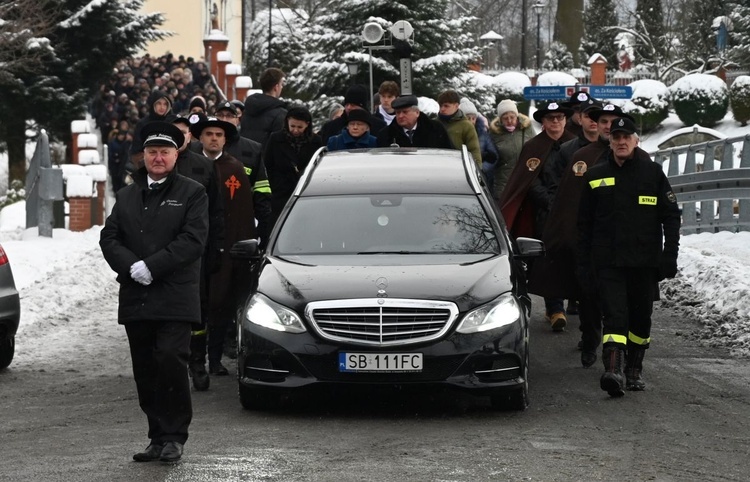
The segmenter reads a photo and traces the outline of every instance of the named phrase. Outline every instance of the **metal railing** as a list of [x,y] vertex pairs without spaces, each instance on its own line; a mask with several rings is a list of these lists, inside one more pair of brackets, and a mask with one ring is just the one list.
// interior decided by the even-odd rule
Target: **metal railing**
[[682,210],[682,234],[725,231],[750,231],[750,134],[743,136],[710,141],[702,143],[669,148],[650,153],[655,162],[663,166],[667,162],[667,173],[670,183]]

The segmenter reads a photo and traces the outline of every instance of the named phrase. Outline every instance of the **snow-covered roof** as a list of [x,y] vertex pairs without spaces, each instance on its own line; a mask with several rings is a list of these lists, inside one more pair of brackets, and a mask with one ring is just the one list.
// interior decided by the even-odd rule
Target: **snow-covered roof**
[[481,36],[480,35],[480,40],[486,40],[495,41],[504,39],[505,38],[501,35],[497,33],[492,30],[489,31]]

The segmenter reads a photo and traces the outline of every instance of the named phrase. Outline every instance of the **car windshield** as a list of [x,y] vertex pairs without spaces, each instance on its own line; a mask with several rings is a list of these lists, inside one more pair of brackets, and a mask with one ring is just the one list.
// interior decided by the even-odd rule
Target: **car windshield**
[[393,254],[500,254],[500,246],[493,228],[484,210],[476,197],[469,195],[388,195],[325,196],[300,198],[294,205],[280,230],[274,250],[275,255],[349,254],[356,255]]

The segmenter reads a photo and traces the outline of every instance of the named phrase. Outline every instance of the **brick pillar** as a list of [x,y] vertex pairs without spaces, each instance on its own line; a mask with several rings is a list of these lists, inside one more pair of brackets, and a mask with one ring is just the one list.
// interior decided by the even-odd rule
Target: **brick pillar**
[[72,159],[72,164],[80,164],[80,152],[83,150],[96,149],[98,145],[98,140],[96,134],[86,133],[81,133],[76,137],[74,147]]
[[249,89],[252,88],[252,81],[251,77],[247,76],[238,76],[235,80],[235,98],[240,100],[244,102],[248,94]]
[[230,99],[229,94],[227,91],[226,82],[226,73],[228,65],[231,63],[231,53],[228,51],[222,51],[217,54],[218,73],[217,78],[217,84],[223,93],[226,99]]
[[602,85],[606,84],[606,71],[607,61],[603,56],[599,55],[594,61],[590,63],[591,73],[591,79],[590,83],[593,85]]
[[217,62],[217,56],[218,52],[226,50],[230,39],[220,30],[212,30],[203,40],[205,53],[204,57],[209,64],[209,73],[213,74],[218,79]]
[[75,120],[71,122],[72,145],[71,143],[72,150],[71,154],[72,163],[77,164],[78,162],[78,139],[79,135],[84,134],[88,134],[90,131],[90,126],[88,122],[84,120]]
[[[231,63],[225,66],[225,83],[226,85],[225,92],[227,100],[238,99],[236,92],[236,81],[237,77],[241,74],[242,67],[238,64],[231,64]],[[239,99],[244,101],[244,97],[241,99]]]
[[91,197],[71,197],[69,200],[69,230],[72,231],[81,232],[91,228]]
[[93,214],[93,225],[104,225],[105,201],[105,197],[106,181],[98,181],[95,183],[97,196],[95,210]]

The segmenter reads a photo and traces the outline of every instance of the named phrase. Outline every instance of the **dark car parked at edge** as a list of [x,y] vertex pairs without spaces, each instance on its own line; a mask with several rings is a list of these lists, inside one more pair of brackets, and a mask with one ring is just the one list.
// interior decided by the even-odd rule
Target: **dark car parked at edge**
[[[530,299],[526,291],[523,258],[543,254],[541,241],[521,238],[511,244],[502,220],[484,186],[481,174],[466,150],[390,148],[316,153],[274,228],[266,253],[258,262],[255,279],[238,324],[238,371],[240,402],[246,409],[271,408],[282,394],[315,384],[443,385],[489,396],[494,407],[523,410],[528,404],[529,330]],[[232,251],[237,258],[258,256],[256,241],[239,242]]]
[[19,294],[15,286],[13,275],[7,255],[0,245],[0,370],[4,369],[9,366],[14,357],[15,349],[15,336],[18,328],[20,317],[20,305]]

